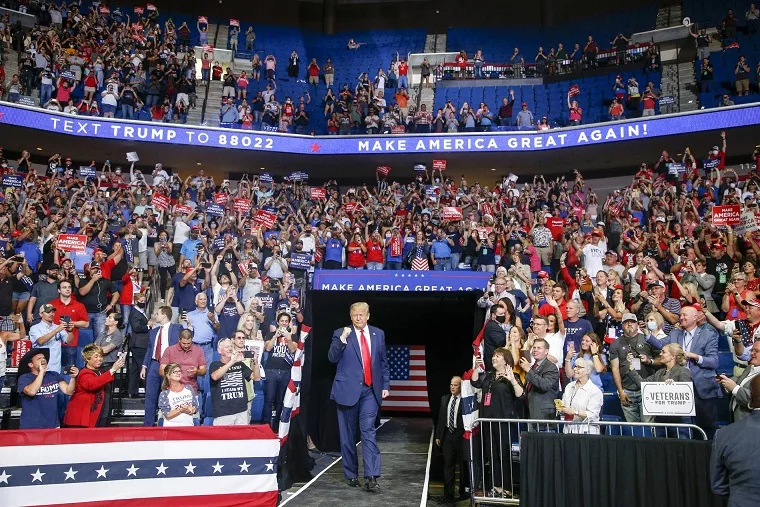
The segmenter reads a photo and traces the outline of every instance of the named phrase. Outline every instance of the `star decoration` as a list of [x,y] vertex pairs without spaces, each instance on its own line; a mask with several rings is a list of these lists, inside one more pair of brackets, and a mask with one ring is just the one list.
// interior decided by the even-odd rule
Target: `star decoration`
[[79,472],[73,470],[73,467],[70,467],[70,469],[68,471],[64,472],[66,476],[65,481],[69,480],[70,479],[75,481],[76,480],[75,475]]
[[320,151],[321,147],[321,145],[315,142],[311,146],[311,152],[313,153],[317,153]]
[[250,464],[246,464],[248,463],[244,460],[244,461],[240,466],[239,464],[241,471],[240,469],[241,474],[243,471],[248,472],[248,470],[250,466]]
[[274,464],[271,461],[267,464],[266,465],[267,471],[273,471]]
[[41,472],[39,468],[38,468],[35,473],[31,474],[33,478],[32,483],[36,481],[42,482],[42,476],[46,475],[45,473]]
[[12,474],[7,474],[4,469],[1,475],[0,473],[0,483],[3,483],[8,484],[8,480],[11,476],[12,478]]
[[97,474],[98,474],[96,478],[107,478],[106,475],[109,470],[110,469],[105,469],[103,465],[100,466],[102,467],[98,470],[96,470]]
[[128,473],[128,476],[126,477],[133,476],[137,477],[136,473],[139,469],[132,464],[131,467],[126,469]]
[[217,473],[217,472],[221,474],[222,473],[222,469],[224,465],[221,465],[218,460],[217,462],[213,467],[214,470],[213,473]]
[[185,466],[186,472],[186,474],[194,474],[194,469],[195,471],[196,466],[191,463],[193,462],[189,462],[189,465]]
[[165,471],[169,468],[165,466],[164,465],[162,461],[159,467],[155,467],[157,470],[157,475],[166,475]]

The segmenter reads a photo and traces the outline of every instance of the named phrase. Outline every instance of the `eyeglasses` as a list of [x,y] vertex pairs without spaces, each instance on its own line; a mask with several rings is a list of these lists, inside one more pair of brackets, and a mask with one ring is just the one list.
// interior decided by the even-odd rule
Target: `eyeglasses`
[[179,369],[175,369],[170,372],[171,375],[176,374],[181,374],[181,370]]

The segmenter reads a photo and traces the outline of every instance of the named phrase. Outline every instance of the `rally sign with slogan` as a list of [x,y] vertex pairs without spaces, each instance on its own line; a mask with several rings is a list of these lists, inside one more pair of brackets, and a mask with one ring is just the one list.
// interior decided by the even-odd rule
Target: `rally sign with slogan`
[[377,168],[377,172],[382,175],[386,177],[389,173],[391,168],[388,166],[378,166]]
[[219,192],[214,194],[214,200],[216,204],[225,205],[226,205],[229,200],[229,196],[230,195],[225,192]]
[[442,207],[442,216],[443,220],[452,220],[456,221],[458,220],[462,220],[463,216],[461,207]]
[[446,169],[447,161],[445,160],[433,160],[433,165],[432,163],[433,170],[437,170],[442,171]]
[[12,174],[8,174],[3,176],[2,181],[2,187],[10,187],[20,189],[23,187],[23,177],[20,175]]
[[251,206],[251,202],[249,199],[241,198],[234,198],[233,201],[233,208],[236,213],[247,214],[250,212]]
[[343,204],[343,208],[345,209],[346,213],[351,214],[355,212],[357,208],[357,203],[353,202],[348,202]]
[[738,205],[733,205],[713,206],[712,211],[712,222],[713,226],[731,226],[738,225],[741,221],[741,206],[737,204]]
[[[176,214],[181,215],[188,215],[192,214],[192,209],[190,206],[186,205],[176,205],[175,210]],[[154,205],[155,203],[155,194],[154,196]],[[165,197],[167,196],[162,196]]]
[[235,27],[239,27],[240,25],[239,21],[240,20],[231,18],[229,22],[229,26]]
[[96,168],[92,166],[80,166],[79,169],[79,173],[81,177],[95,177],[96,175]]
[[33,345],[31,340],[25,339],[15,341],[11,358],[11,363],[12,367],[18,367],[20,363],[22,358],[31,350]]
[[642,407],[644,415],[653,416],[695,416],[695,404],[694,387],[692,382],[675,382],[671,383],[661,382],[642,382],[641,387]]
[[719,158],[716,158],[712,159],[704,159],[703,162],[703,166],[705,170],[717,168],[718,167],[720,163],[720,159]]
[[135,6],[134,9],[134,13],[139,14],[141,14],[140,15],[144,13],[144,8],[141,6]]
[[742,213],[740,222],[735,228],[735,232],[737,236],[742,236],[747,233],[756,231],[758,228],[757,221],[755,213],[751,211],[746,212]]
[[164,194],[158,193],[154,193],[152,199],[152,203],[157,209],[164,210],[168,209],[170,202],[170,198]]
[[85,252],[87,241],[87,235],[69,234],[59,234],[57,240],[57,247],[59,250],[71,252]]
[[208,24],[208,18],[205,16],[198,16],[198,23],[203,24]]
[[259,181],[267,183],[271,183],[273,182],[273,178],[271,174],[266,173],[262,173],[259,177]]
[[213,203],[207,205],[205,211],[206,215],[218,217],[224,217],[224,206],[217,204]]
[[277,216],[275,213],[261,209],[258,209],[254,218],[254,222],[265,227],[270,228],[274,226]]
[[311,254],[309,253],[292,252],[289,265],[291,269],[308,270],[311,265]]
[[311,199],[325,199],[326,197],[326,189],[322,187],[312,187],[310,190]]

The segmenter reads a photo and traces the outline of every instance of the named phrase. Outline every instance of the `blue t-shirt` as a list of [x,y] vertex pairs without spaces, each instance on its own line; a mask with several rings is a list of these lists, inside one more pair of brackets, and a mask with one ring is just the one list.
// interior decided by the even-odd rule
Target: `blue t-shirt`
[[272,322],[276,320],[276,313],[279,303],[280,298],[278,292],[262,292],[257,294],[254,296],[260,300],[265,318],[264,322]]
[[226,302],[223,307],[221,312],[218,316],[220,327],[220,329],[216,332],[220,339],[228,337],[232,338],[237,328],[238,323],[240,319],[240,316],[237,311],[237,307],[235,303]]
[[331,261],[342,262],[343,243],[339,239],[333,238],[328,238],[325,244],[325,261]]
[[35,381],[37,374],[27,373],[21,376],[18,381],[18,390],[21,398],[22,408],[19,429],[51,429],[58,428],[60,424],[58,413],[58,393],[60,389],[59,383],[65,379],[58,372],[48,371],[44,375],[42,384],[35,397],[31,397],[22,393],[24,389]]
[[574,343],[575,349],[578,352],[581,348],[581,340],[584,335],[593,332],[593,328],[589,321],[583,318],[579,318],[575,323],[567,321],[569,320],[564,320],[565,330],[566,336],[565,345],[563,353],[566,354],[568,345],[571,341]]

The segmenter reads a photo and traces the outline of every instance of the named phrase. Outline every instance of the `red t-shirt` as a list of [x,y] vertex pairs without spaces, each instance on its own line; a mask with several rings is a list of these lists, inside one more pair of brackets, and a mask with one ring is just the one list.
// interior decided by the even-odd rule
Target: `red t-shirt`
[[561,217],[552,217],[546,219],[546,227],[551,231],[552,235],[552,239],[555,241],[560,241],[562,236],[563,230],[565,223],[565,219]]
[[368,241],[366,246],[368,250],[367,253],[367,262],[376,262],[383,263],[383,243],[376,243],[372,241]]
[[407,75],[408,73],[408,65],[405,63],[400,63],[398,67],[399,75]]
[[[99,265],[104,279],[111,280],[111,274],[112,270],[115,266],[115,263],[113,259],[108,259]],[[85,265],[85,271],[89,271],[89,263]]]
[[[77,301],[73,297],[68,305],[64,304],[59,297],[49,303],[57,309],[53,321],[56,325],[61,323],[61,316],[69,316],[72,322],[81,321],[89,321],[89,316],[83,304]],[[76,347],[78,343],[78,338],[79,328],[74,327],[73,332],[73,342],[70,344],[64,344],[64,346],[69,346]]]
[[320,72],[320,69],[318,65],[310,64],[308,68],[308,75],[314,77],[318,77]]
[[716,159],[720,159],[720,161],[717,167],[719,169],[723,169],[725,165],[725,152],[721,151],[719,151],[717,156],[715,156],[711,155],[707,158],[711,160]]
[[[347,261],[348,266],[353,267],[362,267],[366,264],[366,260],[363,253],[360,248],[359,244],[352,241],[349,245],[349,251]],[[357,248],[359,250],[352,251]]]

